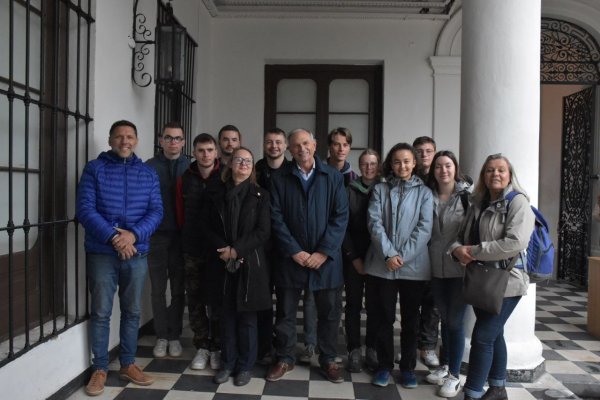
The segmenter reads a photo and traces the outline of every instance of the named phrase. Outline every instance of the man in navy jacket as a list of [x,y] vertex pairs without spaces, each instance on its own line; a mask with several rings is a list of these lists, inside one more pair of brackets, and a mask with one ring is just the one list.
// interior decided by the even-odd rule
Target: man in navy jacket
[[266,380],[277,381],[294,368],[296,340],[296,312],[303,289],[313,291],[318,315],[317,339],[320,352],[319,361],[323,373],[328,380],[335,383],[344,382],[335,359],[338,331],[341,315],[341,288],[343,280],[341,245],[348,220],[348,200],[341,174],[315,157],[316,142],[311,132],[303,129],[295,129],[288,137],[290,152],[295,160],[271,180],[272,232],[280,247],[281,258],[273,269],[277,298],[278,320],[276,324],[276,349],[278,361],[268,372]]
[[118,285],[121,312],[120,331],[120,378],[141,385],[151,385],[154,379],[145,374],[134,364],[137,342],[141,305],[141,297],[147,274],[147,255],[150,237],[159,225],[163,214],[160,186],[157,174],[152,168],[144,164],[133,152],[138,142],[136,127],[132,122],[122,120],[114,123],[110,128],[109,143],[111,150],[104,152],[85,166],[78,188],[77,203],[77,218],[85,229],[85,241],[87,276],[91,297],[90,338],[93,355],[93,374],[86,388],[87,395],[98,395],[103,392],[108,368],[108,352],[110,324],[114,295]]

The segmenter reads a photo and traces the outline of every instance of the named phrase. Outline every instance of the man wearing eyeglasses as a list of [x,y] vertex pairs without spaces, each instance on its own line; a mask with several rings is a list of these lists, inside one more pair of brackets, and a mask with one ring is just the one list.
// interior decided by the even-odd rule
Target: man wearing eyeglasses
[[[159,177],[163,207],[163,218],[161,224],[150,240],[150,251],[148,257],[148,263],[151,286],[151,299],[153,314],[153,323],[157,339],[153,351],[154,357],[161,358],[166,356],[179,357],[182,353],[182,347],[179,340],[182,330],[182,321],[185,303],[184,296],[184,265],[181,246],[181,233],[177,223],[175,204],[175,192],[177,180],[189,166],[189,160],[182,152],[185,142],[183,127],[177,122],[169,122],[164,127],[159,139],[161,149],[156,156],[147,161],[148,165],[156,171]],[[166,290],[168,281],[170,283],[171,301],[167,307]]]
[[[429,281],[425,288],[422,299],[420,313],[418,348],[420,352],[421,359],[426,366],[431,367],[437,367],[440,365],[436,350],[438,338],[440,318],[439,312],[435,306]],[[427,178],[436,150],[436,142],[430,137],[426,136],[422,136],[414,139],[413,146],[417,153],[417,175],[425,182],[427,182]]]

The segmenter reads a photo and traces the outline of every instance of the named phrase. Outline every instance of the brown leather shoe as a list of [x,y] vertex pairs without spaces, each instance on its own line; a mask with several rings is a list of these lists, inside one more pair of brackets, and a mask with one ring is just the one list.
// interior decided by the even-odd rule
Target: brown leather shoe
[[324,375],[330,382],[335,383],[340,383],[344,382],[344,378],[341,375],[340,368],[339,370],[339,365],[335,362],[329,362],[326,366],[326,367],[321,369]]
[[276,381],[280,380],[283,376],[294,369],[294,365],[282,361],[278,362],[270,368],[266,377],[266,381]]
[[120,379],[127,380],[135,384],[142,386],[146,386],[150,385],[154,382],[154,378],[153,378],[146,374],[144,374],[142,370],[135,364],[131,364],[130,366],[124,367],[120,369],[119,373]]
[[85,389],[86,394],[90,396],[95,396],[99,395],[103,393],[105,384],[107,377],[107,372],[103,370],[97,370],[93,372],[91,377]]

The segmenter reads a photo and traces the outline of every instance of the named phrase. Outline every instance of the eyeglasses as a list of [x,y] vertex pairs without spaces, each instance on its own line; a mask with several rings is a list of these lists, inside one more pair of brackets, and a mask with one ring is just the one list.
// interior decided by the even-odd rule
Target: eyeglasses
[[233,157],[232,160],[233,163],[239,165],[252,165],[253,161],[251,158]]
[[165,135],[163,138],[163,140],[167,143],[175,142],[176,143],[180,143],[184,141],[184,137],[180,136],[178,136],[174,137],[169,135]]

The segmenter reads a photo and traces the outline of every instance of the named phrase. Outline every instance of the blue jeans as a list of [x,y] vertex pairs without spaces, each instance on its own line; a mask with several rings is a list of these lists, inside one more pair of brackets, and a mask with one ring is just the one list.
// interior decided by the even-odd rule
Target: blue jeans
[[467,379],[464,388],[464,393],[476,399],[482,397],[484,393],[483,387],[486,381],[493,386],[505,386],[506,378],[507,356],[506,344],[504,338],[504,326],[521,298],[521,296],[504,298],[502,308],[498,316],[474,307],[476,319],[472,334]]
[[120,352],[119,357],[121,366],[125,367],[134,363],[137,344],[141,306],[141,297],[145,282],[148,268],[146,255],[137,255],[128,260],[120,260],[117,255],[97,254],[86,253],[88,283],[91,297],[90,337],[93,355],[93,370],[108,370],[108,350],[110,330],[110,323],[113,306],[114,295],[118,286],[121,312],[120,321]]
[[463,302],[462,289],[462,278],[433,278],[431,282],[432,291],[435,303],[441,317],[441,325],[442,347],[440,353],[440,363],[443,365],[449,365],[449,370],[453,376],[458,377],[460,372],[460,368],[464,352],[464,329],[463,322],[467,304]]
[[[321,366],[325,366],[330,362],[334,362],[337,352],[336,346],[342,309],[341,300],[341,292],[339,288],[327,289],[313,291],[318,316],[317,321],[317,344],[319,351],[319,362]],[[278,361],[295,364],[295,350],[297,341],[296,324],[296,314],[300,298],[302,293],[302,289],[290,288],[276,288],[277,304],[277,320],[275,328],[276,336],[275,342]]]

